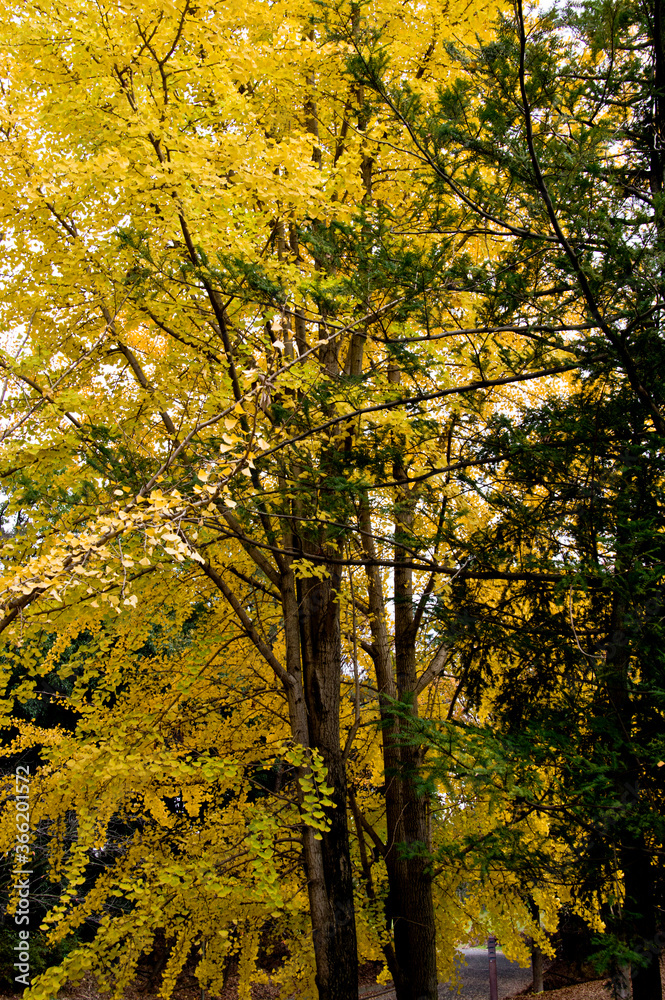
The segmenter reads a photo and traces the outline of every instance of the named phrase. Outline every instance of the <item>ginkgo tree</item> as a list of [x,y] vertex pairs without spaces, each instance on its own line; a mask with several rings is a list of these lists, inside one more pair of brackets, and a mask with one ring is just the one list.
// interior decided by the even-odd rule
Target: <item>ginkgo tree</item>
[[[517,1],[489,42],[451,44],[459,69],[429,103],[420,99],[377,34],[354,35],[331,6],[327,22],[332,33],[352,45],[354,77],[401,128],[401,147],[412,150],[415,173],[429,176],[428,196],[423,199],[419,230],[444,246],[463,226],[473,249],[449,258],[437,277],[440,284],[474,291],[475,324],[467,329],[481,368],[498,354],[515,371],[556,355],[570,358],[570,371],[501,402],[465,439],[466,455],[488,465],[466,471],[469,493],[488,518],[470,531],[449,523],[443,541],[475,567],[475,577],[462,573],[446,595],[441,590],[439,639],[456,647],[462,696],[490,717],[513,753],[517,744],[558,773],[559,803],[525,788],[524,801],[557,825],[560,836],[578,847],[576,887],[581,895],[602,899],[605,936],[600,942],[619,996],[660,997],[659,961],[665,889],[662,878],[665,679],[662,654],[663,352],[662,318],[665,49],[662,5],[590,2],[539,9]],[[482,238],[488,250],[481,257],[472,246]]]
[[[61,886],[57,905],[50,907],[45,923],[61,941],[86,925],[95,929],[94,948],[78,945],[59,968],[49,970],[34,988],[39,995],[52,995],[64,983],[92,970],[100,984],[120,992],[134,979],[138,961],[160,931],[171,948],[161,987],[168,993],[193,948],[200,958],[197,971],[204,987],[220,989],[229,962],[240,946],[243,987],[258,973],[254,966],[262,928],[279,917],[278,931],[294,944],[289,961],[279,972],[286,987],[313,988],[312,950],[299,944],[307,933],[308,915],[300,867],[302,823],[320,838],[330,800],[320,757],[292,743],[283,707],[261,661],[248,654],[247,641],[223,606],[212,607],[205,586],[186,603],[154,575],[142,585],[140,608],[109,623],[103,607],[81,617],[76,605],[62,612],[58,638],[47,651],[26,641],[16,653],[16,674],[25,683],[25,661],[40,653],[38,677],[32,681],[32,700],[57,700],[73,724],[48,728],[15,719],[15,742],[4,750],[29,756],[36,746],[42,765],[31,783],[32,820],[39,837],[47,839],[51,884]],[[11,829],[6,827],[6,848],[12,850]],[[278,760],[280,781],[269,779]],[[44,680],[49,677],[61,688],[59,695]],[[75,829],[65,818],[76,816]],[[15,696],[25,703],[26,691]]]
[[[345,753],[339,735],[342,649],[338,597],[353,504],[367,492],[359,463],[368,446],[412,435],[399,374],[425,381],[437,397],[443,360],[427,369],[395,356],[384,342],[382,322],[410,323],[407,301],[418,295],[418,277],[405,273],[387,293],[391,261],[381,248],[383,211],[403,198],[401,157],[388,151],[380,168],[362,91],[344,74],[348,47],[317,32],[315,10],[286,7],[172,6],[141,4],[104,9],[74,4],[51,11],[20,4],[4,12],[3,322],[7,335],[3,476],[12,501],[13,542],[5,547],[6,601],[3,628],[20,651],[35,629],[65,629],[69,604],[99,613],[137,615],[142,582],[162,560],[173,566],[173,587],[188,589],[178,565],[186,560],[221,593],[286,697],[293,744],[321,755],[331,792],[323,838],[306,822],[301,829],[320,996],[351,996],[356,990],[355,923],[346,805]],[[398,860],[394,845],[389,870],[396,910],[394,971],[402,995],[433,995],[437,980],[431,888],[422,857]],[[405,23],[402,8],[385,6],[371,15],[398,39],[405,69],[425,88],[446,62],[440,11],[422,8]],[[393,795],[387,843],[423,840],[426,804],[411,789],[406,805]],[[283,654],[246,597],[246,586],[279,595]],[[398,656],[406,661],[395,690],[401,695],[414,687],[415,647],[403,601]],[[428,467],[439,448],[438,424],[432,420],[416,432]],[[376,630],[385,628],[377,577],[369,598]],[[409,595],[412,567],[397,568],[396,585]],[[378,414],[367,435],[355,415],[364,410]],[[403,466],[396,466],[387,496],[399,495]],[[396,517],[409,533],[413,517],[409,501]],[[382,334],[366,355],[369,331],[378,322]],[[381,560],[364,553],[371,574]],[[361,431],[366,437],[358,451],[352,441]],[[26,656],[28,674],[42,668]]]
[[[67,873],[55,932],[64,934],[84,918],[101,920],[94,944],[35,990],[91,967],[121,988],[155,929],[166,929],[176,942],[165,991],[190,947],[200,948],[201,980],[217,985],[228,947],[209,930],[248,927],[280,911],[302,941],[302,883],[306,885],[312,949],[292,950],[293,973],[325,999],[357,996],[357,938],[383,953],[401,1000],[436,996],[437,972],[450,970],[455,940],[436,938],[436,924],[467,934],[469,914],[456,904],[455,870],[443,889],[430,863],[434,800],[421,788],[422,759],[395,700],[412,716],[460,711],[455,643],[436,625],[452,582],[522,580],[522,566],[473,567],[464,545],[491,515],[491,505],[469,500],[465,470],[492,464],[475,440],[494,415],[522,398],[515,386],[547,380],[578,367],[559,340],[525,352],[518,328],[513,341],[479,345],[481,292],[464,269],[498,254],[490,232],[466,225],[459,198],[432,191],[418,144],[383,93],[376,100],[353,60],[369,37],[387,44],[414,109],[435,99],[439,83],[455,72],[445,38],[484,28],[472,11],[382,3],[324,9],[320,4],[154,4],[145,1],[109,6],[72,3],[49,9],[18,1],[2,12],[2,163],[4,388],[2,475],[8,505],[3,586],[9,693],[25,703],[38,693],[41,675],[69,670],[68,643],[84,636],[73,692],[74,736],[18,729],[16,747],[47,745],[37,816],[46,823],[74,808],[83,818],[79,848],[54,842],[54,873]],[[77,897],[89,851],[103,850],[118,816],[130,827],[115,865]],[[250,806],[252,770],[273,760],[290,773],[289,789]],[[149,627],[173,615],[172,646],[141,658]],[[178,628],[201,601],[198,653],[178,650]],[[507,919],[517,950],[529,910],[518,901]],[[143,929],[124,966],[118,957],[133,920]],[[91,781],[65,791],[70,775],[100,765]],[[488,824],[481,810],[458,814],[458,823]],[[205,889],[202,873],[212,861],[216,878]],[[132,905],[113,915],[118,892]],[[249,976],[253,945],[248,942],[242,958]],[[228,708],[234,683],[243,707]],[[263,704],[260,734],[251,701]],[[439,220],[422,227],[423,205]],[[234,856],[246,836],[247,855]]]

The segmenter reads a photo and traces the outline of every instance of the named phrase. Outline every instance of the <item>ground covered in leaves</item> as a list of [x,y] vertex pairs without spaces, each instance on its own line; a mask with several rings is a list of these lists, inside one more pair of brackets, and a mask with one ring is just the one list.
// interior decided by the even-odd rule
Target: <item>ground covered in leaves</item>
[[[606,977],[546,991],[547,1000],[612,1000],[612,994]],[[359,984],[359,997],[364,1000],[394,1000],[395,994],[389,984],[378,984],[375,980],[381,967],[381,963],[368,963],[360,969]],[[87,977],[79,986],[63,992],[58,1000],[107,1000],[106,995],[100,994],[92,977]],[[447,987],[441,985],[439,996],[443,1000],[452,995],[459,995],[461,1000],[487,1000],[487,985],[481,990],[474,984],[463,987],[461,994],[451,994]],[[173,993],[173,1000],[202,1000],[200,987],[191,982],[185,982]],[[276,1000],[279,992],[277,986],[262,984],[252,988],[252,1000]],[[205,1000],[238,1000],[238,977],[232,976],[223,992],[216,997],[206,995]],[[126,993],[124,1000],[158,1000],[158,995],[152,991],[148,992],[138,982],[136,987]],[[518,1000],[533,995],[529,987],[507,997],[500,989],[500,996],[505,1000]],[[661,975],[665,994],[665,955],[661,963]],[[0,1000],[16,1000],[16,996],[0,996]]]

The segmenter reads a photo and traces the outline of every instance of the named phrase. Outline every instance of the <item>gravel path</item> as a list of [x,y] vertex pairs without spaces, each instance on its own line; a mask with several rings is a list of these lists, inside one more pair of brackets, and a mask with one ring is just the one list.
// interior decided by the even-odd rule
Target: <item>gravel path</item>
[[[489,1000],[489,964],[487,948],[468,947],[460,950],[460,976],[463,985],[461,995],[444,984],[439,987],[439,1000],[452,1000],[460,997],[464,1000]],[[497,950],[497,974],[499,998],[505,998],[528,986],[532,979],[530,968],[521,968],[517,963],[509,961],[501,952]]]
[[[488,953],[485,948],[466,947],[460,950],[459,961],[460,978],[462,982],[461,994],[444,983],[439,986],[439,1000],[489,1000],[489,968]],[[529,985],[531,981],[531,970],[522,968],[517,963],[511,962],[498,950],[497,959],[498,994],[500,999],[508,997]],[[381,991],[376,986],[361,990],[360,996],[369,1000],[373,997],[382,1000],[394,1000],[395,992],[385,988]]]

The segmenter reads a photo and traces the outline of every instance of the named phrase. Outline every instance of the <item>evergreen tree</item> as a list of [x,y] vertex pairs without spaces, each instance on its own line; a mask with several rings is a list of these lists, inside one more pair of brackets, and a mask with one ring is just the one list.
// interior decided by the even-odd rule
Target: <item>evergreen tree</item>
[[[583,863],[574,880],[580,895],[603,891],[606,930],[604,946],[618,974],[631,962],[633,996],[639,1000],[661,996],[658,960],[664,900],[662,879],[665,703],[662,591],[665,540],[662,531],[665,340],[663,335],[665,59],[662,4],[591,2],[524,11],[520,0],[512,12],[500,15],[497,36],[487,44],[451,45],[461,73],[429,103],[401,81],[380,38],[367,36],[355,45],[350,68],[392,120],[400,123],[418,175],[430,177],[427,195],[419,202],[420,227],[445,246],[462,232],[473,249],[445,255],[433,287],[467,292],[476,320],[464,333],[474,344],[479,377],[494,352],[526,386],[490,411],[480,392],[459,454],[482,468],[465,472],[469,494],[486,513],[486,524],[470,534],[448,519],[441,537],[465,567],[439,602],[439,638],[454,648],[461,689],[507,735],[557,773],[557,801],[532,795],[531,808],[554,819],[561,837],[578,847]],[[569,358],[571,371],[552,378],[544,369]]]

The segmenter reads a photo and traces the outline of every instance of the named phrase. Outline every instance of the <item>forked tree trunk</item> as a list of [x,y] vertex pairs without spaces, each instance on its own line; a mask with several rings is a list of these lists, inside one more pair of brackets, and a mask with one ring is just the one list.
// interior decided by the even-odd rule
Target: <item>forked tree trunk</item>
[[329,577],[322,579],[314,578],[300,581],[298,587],[301,652],[305,698],[311,746],[319,751],[327,769],[327,779],[335,806],[328,814],[330,829],[324,833],[321,842],[322,869],[328,906],[325,922],[313,927],[316,950],[324,956],[329,973],[327,983],[318,972],[317,981],[320,1000],[358,1000],[358,968],[353,889],[346,807],[346,773],[340,743],[341,638],[338,601],[339,569],[328,567]]
[[287,560],[282,574],[281,587],[284,614],[287,670],[290,682],[286,690],[292,731],[295,740],[303,746],[316,748],[321,754],[328,770],[327,780],[333,791],[331,797],[337,806],[328,813],[332,828],[318,841],[309,827],[304,830],[303,843],[319,1000],[357,1000],[357,952],[350,855],[346,817],[346,786],[339,745],[339,698],[341,659],[338,606],[332,580],[305,581],[305,595],[297,594],[293,573]]
[[[395,661],[396,677],[393,672],[392,649],[385,623],[385,603],[380,573],[373,563],[375,559],[369,512],[366,506],[360,511],[363,543],[368,562],[367,570],[370,623],[373,639],[373,657],[376,670],[380,712],[384,725],[382,729],[387,830],[387,845],[384,857],[389,886],[387,921],[392,932],[395,969],[393,973],[397,1000],[435,1000],[437,992],[436,940],[432,886],[427,864],[422,856],[404,857],[400,845],[428,844],[427,801],[418,793],[415,781],[419,764],[416,752],[401,744],[398,718],[390,711],[391,703],[399,696],[406,699],[416,688],[415,634],[413,624],[410,571],[399,569],[396,573]],[[412,711],[418,710],[415,697],[412,702]]]

